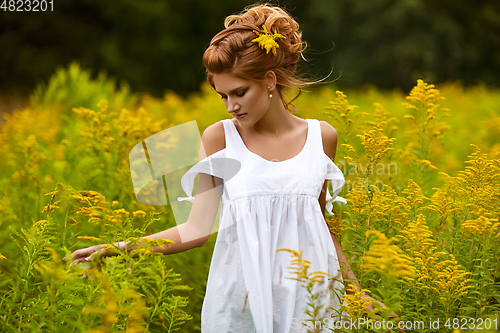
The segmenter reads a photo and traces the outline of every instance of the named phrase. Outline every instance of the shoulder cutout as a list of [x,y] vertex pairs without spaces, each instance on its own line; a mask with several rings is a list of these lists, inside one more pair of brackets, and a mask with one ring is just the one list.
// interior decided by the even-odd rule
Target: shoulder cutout
[[326,155],[333,161],[335,159],[338,137],[337,130],[325,121],[319,121],[321,129],[323,148]]
[[200,160],[201,160],[225,148],[225,139],[224,126],[222,122],[217,122],[207,127],[203,133],[202,138],[202,145],[200,153]]

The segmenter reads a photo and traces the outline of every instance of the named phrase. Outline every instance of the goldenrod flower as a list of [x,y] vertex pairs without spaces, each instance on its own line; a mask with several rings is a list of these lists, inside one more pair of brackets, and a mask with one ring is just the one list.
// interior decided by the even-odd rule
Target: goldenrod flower
[[330,232],[331,232],[338,238],[340,238],[342,234],[342,231],[346,229],[346,227],[344,223],[345,221],[340,218],[340,214],[339,214],[334,210],[333,209],[334,214],[331,218],[327,219],[326,222],[329,228]]
[[345,147],[346,147],[348,152],[356,153],[356,151],[353,147],[352,145],[347,144],[343,144],[340,146]]
[[[447,191],[439,188],[435,188],[436,192],[430,197],[431,203],[424,208],[435,211],[439,213],[441,217],[441,225],[446,221],[453,211],[457,210],[458,208],[454,206],[453,202],[450,198],[450,193]],[[442,226],[443,228],[446,226]]]
[[423,164],[421,165],[424,165],[432,169],[437,170],[437,167],[432,164],[431,161],[427,160],[421,160],[419,161]]
[[167,239],[161,239],[149,238],[146,237],[141,239],[141,241],[145,242],[147,244],[155,245],[163,249],[165,248],[164,245],[167,245],[168,248],[169,244],[175,244],[175,242],[171,240]]
[[406,189],[401,192],[406,195],[406,199],[407,199],[411,207],[417,207],[421,206],[424,201],[424,200],[428,200],[428,198],[424,196],[420,186],[412,179],[408,179],[408,184]]
[[416,285],[422,289],[433,290],[439,297],[441,301],[448,302],[453,298],[464,294],[471,286],[468,286],[469,280],[465,278],[469,273],[460,268],[458,263],[452,254],[449,254],[450,260],[440,258],[448,256],[445,252],[440,251],[436,251],[435,241],[432,237],[432,233],[427,226],[425,222],[424,215],[420,214],[415,221],[411,221],[403,231],[401,238],[405,240],[404,244],[407,251],[413,258],[414,263],[418,268],[415,281]]
[[468,285],[470,279],[465,278],[470,275],[470,273],[462,269],[452,254],[450,254],[450,259],[442,263],[442,270],[437,272],[433,282],[437,285],[438,294],[440,295],[440,299],[445,302],[447,297],[457,297],[467,293],[467,290],[473,287]]
[[376,164],[382,157],[386,155],[388,151],[394,149],[388,147],[395,141],[395,137],[390,139],[383,133],[383,125],[386,122],[381,122],[376,125],[374,129],[357,136],[361,138],[361,142],[365,149],[368,156],[370,160],[370,169],[368,173],[373,173],[373,164]]
[[409,254],[413,257],[417,256],[423,258],[429,257],[435,243],[435,240],[432,238],[433,234],[429,229],[426,224],[423,214],[419,214],[416,220],[410,221],[406,227],[401,231],[402,236],[399,237],[405,240],[404,244],[408,250]]
[[47,220],[40,220],[36,222],[32,225],[35,227],[41,227],[47,223]]
[[482,237],[490,235],[495,236],[500,233],[499,226],[500,228],[500,223],[498,218],[492,218],[492,214],[481,207],[479,210],[475,212],[476,218],[464,221],[461,226],[461,233],[467,233],[476,234]]
[[90,236],[78,236],[77,238],[79,239],[91,241],[95,241],[97,242],[101,241],[101,239],[96,237]]
[[266,50],[266,54],[268,54],[271,49],[273,53],[275,56],[276,54],[276,48],[279,48],[279,44],[276,41],[276,39],[281,38],[285,39],[286,37],[276,32],[275,33],[271,35],[267,30],[267,29],[264,24],[263,26],[264,32],[263,34],[255,30],[252,31],[257,34],[259,37],[256,38],[251,41],[254,42],[258,42],[259,46],[261,48]]
[[337,119],[340,125],[341,132],[345,133],[344,138],[345,142],[350,142],[350,139],[354,130],[357,129],[358,121],[360,118],[370,115],[366,112],[354,111],[359,108],[355,105],[350,105],[347,99],[345,94],[341,91],[336,91],[336,98],[334,101],[330,101],[331,106],[326,108],[334,111],[336,113],[324,112],[329,116]]
[[[342,300],[341,309],[342,311],[346,310],[350,317],[350,318],[355,319],[363,318],[372,314],[372,313],[367,311],[367,306],[373,303],[371,300],[367,300],[368,296],[363,294],[370,291],[366,289],[358,291],[355,285],[349,284],[348,289],[351,293],[347,293],[340,296]],[[375,308],[373,312],[377,311]]]
[[385,235],[378,231],[374,230],[370,230],[366,232],[367,237],[374,234],[377,237],[363,258],[362,257],[363,262],[362,267],[366,268],[369,271],[375,272],[381,275],[385,275],[399,277],[413,277],[415,274],[415,270],[409,257],[405,255],[397,245],[391,244],[395,238],[388,239]]
[[61,207],[54,205],[50,205],[50,204],[46,206],[45,205],[42,211],[40,212],[43,213],[47,211],[50,211],[55,210],[60,208]]
[[138,211],[135,211],[131,214],[133,214],[133,218],[134,217],[144,218],[146,216],[146,212],[145,212],[141,210],[136,210]]

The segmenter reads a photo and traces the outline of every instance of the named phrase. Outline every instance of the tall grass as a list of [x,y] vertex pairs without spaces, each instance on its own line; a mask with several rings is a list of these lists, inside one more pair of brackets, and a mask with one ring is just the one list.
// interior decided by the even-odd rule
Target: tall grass
[[[59,70],[47,85],[40,85],[32,95],[30,106],[6,115],[0,131],[0,248],[0,332],[74,331],[79,332],[141,332],[200,331],[200,315],[215,236],[204,247],[169,256],[157,255],[148,250],[148,243],[136,253],[124,253],[91,264],[102,270],[91,269],[92,279],[81,279],[85,264],[70,268],[60,260],[77,248],[126,239],[130,240],[175,226],[171,207],[143,205],[135,198],[128,162],[128,154],[133,146],[151,135],[176,124],[196,120],[201,130],[228,115],[221,101],[208,85],[185,100],[168,91],[162,99],[132,94],[124,84],[118,90],[112,81],[103,76],[94,81],[75,64],[67,70]],[[348,198],[348,205],[335,207],[339,214],[328,219],[331,229],[338,234],[345,252],[363,287],[389,307],[385,312],[380,309],[379,316],[396,310],[400,320],[425,320],[432,318],[498,318],[500,281],[497,248],[499,236],[499,159],[500,145],[498,141],[500,93],[483,86],[465,89],[457,83],[448,83],[436,89],[420,81],[408,99],[400,92],[381,92],[374,88],[343,93],[328,85],[302,95],[297,104],[299,117],[326,120],[338,130],[339,140],[336,161],[348,180],[341,196]],[[364,315],[355,309],[356,299],[346,297],[344,303],[346,312]],[[414,275],[402,275],[397,263],[404,256]],[[380,256],[380,246],[397,246],[394,256]]]

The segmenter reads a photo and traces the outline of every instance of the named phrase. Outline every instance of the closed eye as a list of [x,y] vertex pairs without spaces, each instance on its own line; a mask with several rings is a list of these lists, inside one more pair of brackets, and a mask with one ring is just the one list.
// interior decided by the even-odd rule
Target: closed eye
[[[236,93],[235,94],[236,97],[243,97],[246,93],[248,89],[244,89],[240,91],[239,91]],[[221,95],[221,99],[225,100],[226,98],[227,100],[227,95],[221,94],[219,95]]]
[[239,97],[243,97],[247,91],[246,89],[242,91],[237,93],[236,96]]

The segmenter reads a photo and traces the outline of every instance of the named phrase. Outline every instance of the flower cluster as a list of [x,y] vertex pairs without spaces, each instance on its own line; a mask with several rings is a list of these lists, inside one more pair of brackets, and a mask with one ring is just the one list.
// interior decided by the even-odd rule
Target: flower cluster
[[[374,304],[370,297],[364,293],[371,291],[366,289],[358,291],[355,285],[349,284],[348,289],[350,292],[340,296],[343,302],[341,306],[342,311],[346,311],[351,319],[355,319],[364,318],[373,314],[367,310],[369,305]],[[375,308],[373,311],[374,312],[378,311]]]
[[274,55],[276,55],[276,48],[279,48],[279,44],[276,41],[276,39],[281,38],[285,39],[286,37],[276,32],[274,34],[270,34],[265,26],[265,25],[261,26],[263,27],[264,33],[261,33],[255,30],[252,31],[257,34],[259,37],[256,38],[251,41],[254,42],[258,42],[259,46],[261,48],[266,50],[266,54],[268,54],[271,49]]
[[403,278],[401,277],[412,278],[415,274],[415,270],[412,264],[411,258],[405,255],[397,245],[391,244],[394,240],[394,238],[389,239],[381,232],[374,230],[370,230],[366,232],[367,237],[374,234],[376,238],[363,258],[362,257],[363,263],[362,265],[366,270],[390,277]]
[[357,136],[361,138],[361,143],[365,149],[366,153],[370,160],[370,168],[368,171],[369,173],[373,173],[373,165],[375,164],[383,157],[387,154],[387,152],[393,149],[389,147],[395,140],[394,138],[389,139],[383,132],[383,125],[386,122],[382,122],[377,124],[374,129]]

